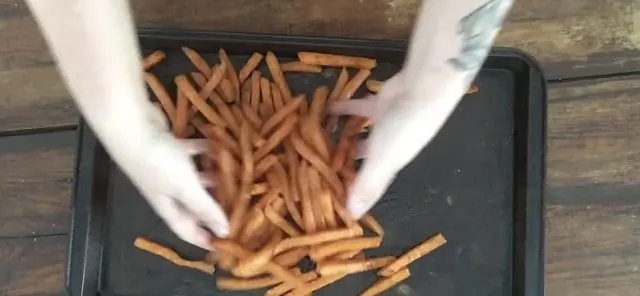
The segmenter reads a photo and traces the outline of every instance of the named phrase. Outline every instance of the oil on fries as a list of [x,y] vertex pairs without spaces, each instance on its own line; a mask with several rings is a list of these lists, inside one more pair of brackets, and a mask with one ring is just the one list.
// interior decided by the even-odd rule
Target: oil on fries
[[[154,74],[145,71],[145,80],[168,118],[175,136],[188,137],[196,130],[212,143],[210,155],[199,158],[204,175],[216,176],[217,186],[210,191],[224,209],[230,220],[230,236],[225,239],[215,239],[212,244],[216,251],[207,256],[206,262],[188,261],[181,258],[174,251],[141,238],[136,238],[135,247],[162,257],[177,265],[213,274],[215,267],[229,273],[228,277],[216,276],[217,286],[223,290],[242,291],[269,288],[264,295],[308,295],[351,274],[377,270],[380,279],[360,295],[377,295],[410,277],[408,265],[446,243],[444,236],[438,234],[397,257],[366,258],[364,250],[377,249],[383,242],[384,230],[370,213],[355,222],[344,208],[347,190],[355,175],[354,158],[358,137],[371,122],[367,118],[355,117],[349,118],[336,144],[329,140],[338,122],[338,117],[328,115],[324,108],[333,102],[351,99],[357,90],[365,86],[372,93],[380,92],[384,81],[369,79],[377,63],[375,59],[309,52],[299,52],[298,60],[284,63],[272,52],[253,54],[237,73],[224,49],[218,51],[219,62],[212,66],[195,50],[183,46],[182,50],[197,72],[175,76],[173,80],[177,87],[176,98],[172,98]],[[337,67],[342,69],[333,88],[324,85],[315,90],[310,104],[303,95],[293,94],[284,74],[296,72],[310,75],[322,73],[324,67]],[[159,49],[144,59],[143,70],[147,71],[169,57]],[[316,269],[304,272],[297,267],[304,260],[314,261]],[[269,73],[260,73],[261,63],[265,63]],[[350,78],[348,68],[357,73]],[[474,85],[469,93],[479,91]],[[368,230],[373,236],[365,235],[364,229]]]

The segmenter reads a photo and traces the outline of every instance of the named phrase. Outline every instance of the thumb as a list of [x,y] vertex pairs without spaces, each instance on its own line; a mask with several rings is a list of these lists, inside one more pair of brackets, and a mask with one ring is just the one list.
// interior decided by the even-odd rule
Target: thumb
[[210,249],[211,235],[206,231],[200,227],[198,221],[191,214],[172,199],[164,196],[156,196],[151,200],[150,204],[167,225],[171,231],[175,233],[182,240],[199,247],[208,250]]
[[383,159],[375,158],[369,158],[364,161],[364,165],[360,170],[349,191],[347,203],[347,207],[349,211],[354,218],[358,219],[368,212],[382,197],[395,178],[396,172],[394,168],[383,163]]
[[181,191],[178,197],[177,197],[187,210],[193,214],[195,219],[199,221],[207,228],[214,232],[218,237],[223,238],[227,237],[229,233],[229,226],[227,217],[223,210],[220,206],[208,192],[204,188],[201,184],[194,184],[194,186],[184,186]]

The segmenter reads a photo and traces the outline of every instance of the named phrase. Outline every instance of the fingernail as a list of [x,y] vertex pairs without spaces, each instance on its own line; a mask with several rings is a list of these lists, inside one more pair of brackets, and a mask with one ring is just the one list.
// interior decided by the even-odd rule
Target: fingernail
[[229,234],[229,227],[227,222],[225,221],[226,222],[216,223],[214,231],[218,237],[222,238],[226,238]]
[[366,199],[353,197],[349,201],[347,206],[349,211],[354,218],[358,219],[366,213],[370,208],[370,206],[368,202],[366,202]]

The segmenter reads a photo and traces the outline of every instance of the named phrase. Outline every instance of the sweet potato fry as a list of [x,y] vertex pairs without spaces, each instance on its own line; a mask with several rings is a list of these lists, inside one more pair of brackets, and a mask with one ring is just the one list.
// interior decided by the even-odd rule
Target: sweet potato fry
[[[247,279],[231,278],[223,277],[218,277],[216,281],[217,287],[222,290],[235,291],[246,291],[264,288],[280,284],[284,284],[281,279],[273,276],[264,276],[255,278]],[[291,269],[294,274],[298,275],[302,272],[297,268]],[[304,280],[310,276],[300,275],[301,279]]]
[[338,200],[334,199],[333,202],[333,206],[334,210],[338,216],[346,226],[351,228],[355,228],[359,227],[355,220],[354,220],[348,212],[344,207]]
[[410,272],[408,268],[404,268],[386,278],[382,278],[375,283],[361,294],[361,296],[374,296],[379,295],[390,288],[401,282],[405,280],[410,276]]
[[396,260],[378,272],[378,275],[388,277],[400,271],[400,270],[416,260],[428,254],[446,243],[445,237],[441,234],[437,234],[437,235],[428,239],[401,256]]
[[290,267],[296,264],[309,254],[310,248],[305,246],[305,247],[296,248],[280,254],[274,257],[273,261],[278,264],[285,267]]
[[341,197],[344,196],[344,189],[336,173],[323,161],[321,157],[316,154],[312,149],[308,147],[300,137],[296,131],[291,134],[291,139],[294,147],[302,157],[308,161],[316,168],[329,184],[329,185],[337,196]]
[[253,53],[246,63],[241,69],[239,72],[239,79],[240,83],[244,82],[251,74],[257,67],[263,59],[263,55],[259,53],[255,52],[257,53]]
[[369,76],[372,73],[368,70],[363,70],[358,71],[358,72],[345,86],[343,90],[338,97],[338,101],[350,100],[357,90]]
[[265,288],[277,285],[282,283],[282,279],[272,276],[264,276],[259,278],[245,279],[232,278],[224,277],[216,277],[216,284],[217,288],[221,290],[234,291],[247,291]]
[[294,61],[292,62],[284,63],[280,64],[282,72],[291,72],[312,73],[322,73],[322,68],[319,66],[305,64],[299,61]]
[[270,189],[267,193],[260,198],[258,202],[254,204],[254,207],[263,210],[265,210],[268,205],[279,198],[279,191],[275,189]]
[[314,118],[311,114],[314,110],[310,110],[310,114],[300,121],[300,130],[302,138],[310,147],[314,151],[321,157],[324,162],[329,163],[330,160],[329,145],[325,138],[324,133],[320,125],[320,121]]
[[382,82],[377,80],[371,79],[370,79],[366,81],[365,84],[368,90],[373,93],[379,93],[381,89],[382,85]]
[[219,145],[222,145],[230,151],[239,158],[241,157],[239,143],[234,139],[222,128],[214,125],[210,125],[210,126],[202,128],[206,130],[204,131],[214,136]]
[[[265,265],[265,270],[273,275],[273,276],[290,283],[295,287],[301,287],[305,285],[305,282],[301,280],[293,273],[281,266],[272,262],[270,262]],[[212,241],[213,247],[226,252],[242,260],[242,259],[251,257],[253,254],[235,243],[228,240],[219,240],[217,239]]]
[[240,85],[239,80],[234,67],[229,58],[225,50],[221,48],[220,50],[219,48],[219,58],[222,65],[223,63],[226,67],[226,75],[229,80],[230,80],[233,87],[234,92],[237,94],[239,91]]
[[285,295],[288,296],[298,296],[311,295],[311,293],[335,282],[345,277],[347,275],[333,275],[329,276],[322,276],[308,283],[301,288],[297,288],[291,292]]
[[326,66],[333,67],[347,67],[352,68],[365,69],[370,70],[376,67],[376,60],[368,58],[348,56],[340,55],[328,54],[313,52],[299,52],[298,57],[301,62],[305,64],[312,65]]
[[342,68],[334,86],[334,87],[328,98],[328,102],[333,102],[337,100],[340,95],[343,91],[345,87],[349,80],[349,76],[348,72],[346,68]]
[[232,272],[234,276],[245,278],[256,276],[263,273],[264,267],[270,262],[274,255],[274,250],[277,245],[282,239],[282,234],[279,230],[271,238],[267,244],[260,250],[249,257],[239,260],[238,264],[233,268]]
[[382,241],[382,237],[357,237],[359,238],[354,238],[339,240],[332,242],[327,243],[314,247],[311,251],[309,255],[314,261],[319,262],[334,255],[350,251],[354,251],[368,249],[377,248],[381,245]]
[[319,198],[323,191],[322,182],[319,175],[317,171],[314,167],[309,166],[307,170],[307,174],[309,179],[309,189],[313,215],[318,230],[326,230],[327,228],[325,217]]
[[251,105],[246,104],[242,104],[241,108],[244,115],[246,117],[256,130],[259,130],[262,126],[264,122],[256,110],[253,109]]
[[222,147],[216,147],[219,172],[218,170],[218,177],[220,184],[220,192],[217,197],[222,207],[228,212],[231,210],[234,198],[233,197],[237,190],[238,186],[235,181],[234,175],[236,174],[235,162],[230,152],[226,149]]
[[175,121],[172,127],[172,131],[174,135],[179,138],[185,138],[187,133],[187,129],[189,121],[189,114],[190,104],[188,99],[178,88],[177,92],[176,109],[176,114]]
[[367,229],[368,229],[380,237],[384,237],[384,231],[382,227],[371,214],[365,214],[360,218],[359,222]]
[[[232,113],[230,108],[215,91],[210,93],[209,98],[214,104],[218,110],[220,115],[226,123],[230,130],[237,136],[239,136],[239,131],[240,131],[238,121]],[[193,81],[202,89],[206,84],[206,80],[203,75],[197,72],[191,73]]]
[[260,72],[256,71],[253,71],[251,77],[251,101],[250,99],[251,106],[254,110],[258,111],[260,102],[261,94],[261,89],[260,84],[261,76]]
[[314,92],[312,101],[309,110],[309,117],[319,122],[323,118],[325,106],[329,93],[328,87],[324,86],[319,86]]
[[145,71],[159,63],[166,58],[166,54],[161,50],[157,50],[152,53],[144,58],[142,63],[143,65],[143,70],[146,70]]
[[305,246],[309,246],[354,237],[361,236],[363,233],[361,228],[344,228],[344,229],[321,231],[312,234],[308,234],[296,237],[288,238],[280,242],[276,248],[275,253],[278,254],[284,251],[294,248]]
[[145,71],[144,76],[145,80],[151,90],[155,95],[168,117],[170,122],[173,124],[175,123],[176,115],[176,107],[171,99],[170,95],[168,93],[157,77],[153,74],[146,72]]
[[250,186],[253,180],[254,166],[251,141],[250,128],[248,121],[242,121],[240,129],[240,139],[239,144],[242,157],[242,161],[243,171],[241,175],[241,182],[243,186]]
[[260,86],[263,106],[265,106],[267,113],[266,111],[265,118],[271,117],[270,116],[275,112],[273,100],[271,94],[271,86],[270,82],[266,78],[262,77],[260,81]]
[[[328,102],[333,102],[337,101],[340,95],[343,91],[345,87],[349,80],[349,76],[348,71],[343,67],[338,77],[335,85],[331,93],[328,98]],[[333,133],[337,126],[338,120],[338,116],[329,116],[326,121],[325,126],[325,131],[328,133]]]
[[264,136],[266,135],[286,118],[290,115],[294,113],[299,108],[301,104],[304,100],[304,97],[300,96],[293,99],[288,103],[280,110],[275,113],[270,117],[268,119],[262,126],[260,130],[260,134]]
[[308,167],[307,163],[303,161],[300,166],[298,170],[298,185],[300,189],[300,202],[302,209],[302,223],[304,227],[306,233],[313,233],[317,231],[317,226],[315,218],[313,211],[313,205],[311,199],[310,184],[308,173]]
[[[234,238],[238,237],[242,228],[243,223],[245,219],[247,211],[249,210],[250,196],[246,190],[245,186],[240,185],[240,191],[236,196],[231,196],[226,198],[231,201],[227,203],[236,202],[231,207],[231,213],[229,216],[229,237]],[[236,197],[234,201],[232,200]]]
[[260,195],[266,193],[269,189],[269,187],[267,183],[256,183],[251,186],[250,194],[253,196],[258,195]]
[[206,98],[210,96],[216,87],[217,88],[220,83],[224,77],[226,69],[225,65],[219,65],[219,64],[214,66],[212,70],[212,74],[205,85],[200,90],[199,94],[202,98]]
[[204,100],[195,90],[191,84],[184,75],[178,75],[174,80],[180,91],[184,93],[189,100],[202,114],[206,118],[211,122],[222,127],[226,127],[226,123],[215,110],[208,105]]
[[232,83],[228,78],[223,78],[218,86],[218,88],[225,102],[230,103],[232,103],[236,101],[236,92]]
[[237,241],[244,245],[252,238],[263,225],[266,225],[266,218],[263,211],[260,208],[254,207],[249,214],[249,218],[246,223]]
[[192,49],[191,49],[187,47],[182,47],[182,51],[184,52],[187,57],[197,69],[207,77],[211,77],[212,74],[211,69],[208,63],[202,57],[202,56]]
[[318,202],[319,206],[322,210],[323,215],[326,225],[327,229],[335,229],[338,225],[333,206],[333,198],[329,189],[322,188],[322,190],[317,197]]
[[[280,296],[288,292],[294,288],[288,283],[282,283],[277,286],[270,289],[265,293],[265,296]],[[308,282],[317,279],[318,277],[317,273],[313,271],[302,274],[298,277],[305,282]]]
[[296,123],[298,120],[298,116],[290,116],[289,118],[285,119],[279,127],[275,129],[272,135],[267,139],[265,144],[259,148],[254,152],[254,160],[260,160],[269,153],[277,146],[281,143],[284,138],[291,134],[291,132],[294,128]]
[[366,259],[360,259],[345,261],[331,261],[318,263],[317,272],[323,276],[326,276],[340,274],[351,274],[368,271],[381,268],[387,265],[392,262],[396,258],[391,256],[376,258]]
[[247,80],[241,84],[240,97],[240,102],[244,104],[250,105],[251,101],[251,80]]
[[271,92],[274,108],[275,112],[280,110],[284,107],[285,103],[283,99],[279,89],[276,84],[272,83],[271,84]]
[[297,229],[286,220],[279,215],[274,209],[269,206],[265,207],[265,215],[268,220],[279,228],[291,237],[298,236],[302,233]]
[[269,51],[266,56],[265,60],[266,62],[272,78],[280,90],[280,92],[285,99],[288,99],[292,97],[292,95],[288,85],[280,67],[280,65],[277,58],[273,52]]
[[210,274],[214,274],[215,270],[214,265],[201,261],[189,261],[182,258],[174,251],[170,249],[145,239],[140,237],[137,237],[134,242],[134,246],[139,249],[161,257],[174,264],[179,266],[184,267],[195,269]]
[[274,155],[271,154],[264,157],[259,161],[256,163],[254,171],[254,180],[261,177],[264,173],[268,171],[274,164],[278,162],[278,158]]
[[469,89],[466,94],[473,94],[478,92],[479,90],[479,89],[476,85],[472,85]]

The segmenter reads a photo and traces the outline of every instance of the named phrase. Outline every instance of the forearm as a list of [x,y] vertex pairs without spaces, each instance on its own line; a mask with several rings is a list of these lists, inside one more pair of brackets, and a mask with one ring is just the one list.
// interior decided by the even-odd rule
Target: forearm
[[[54,56],[61,74],[79,108],[92,127],[102,134],[109,133],[105,129],[116,129],[120,126],[135,126],[136,121],[144,120],[147,101],[142,79],[139,52],[127,0],[55,0],[27,0],[28,4],[37,21]],[[95,124],[98,119],[109,124]]]
[[[513,0],[424,0],[413,33],[410,47],[403,72],[405,73],[405,84],[414,97],[427,97],[432,100],[441,99],[446,99],[457,102],[464,94],[485,60],[508,12],[512,6]],[[425,92],[433,92],[440,88],[444,94],[438,96],[434,95],[424,96]]]

